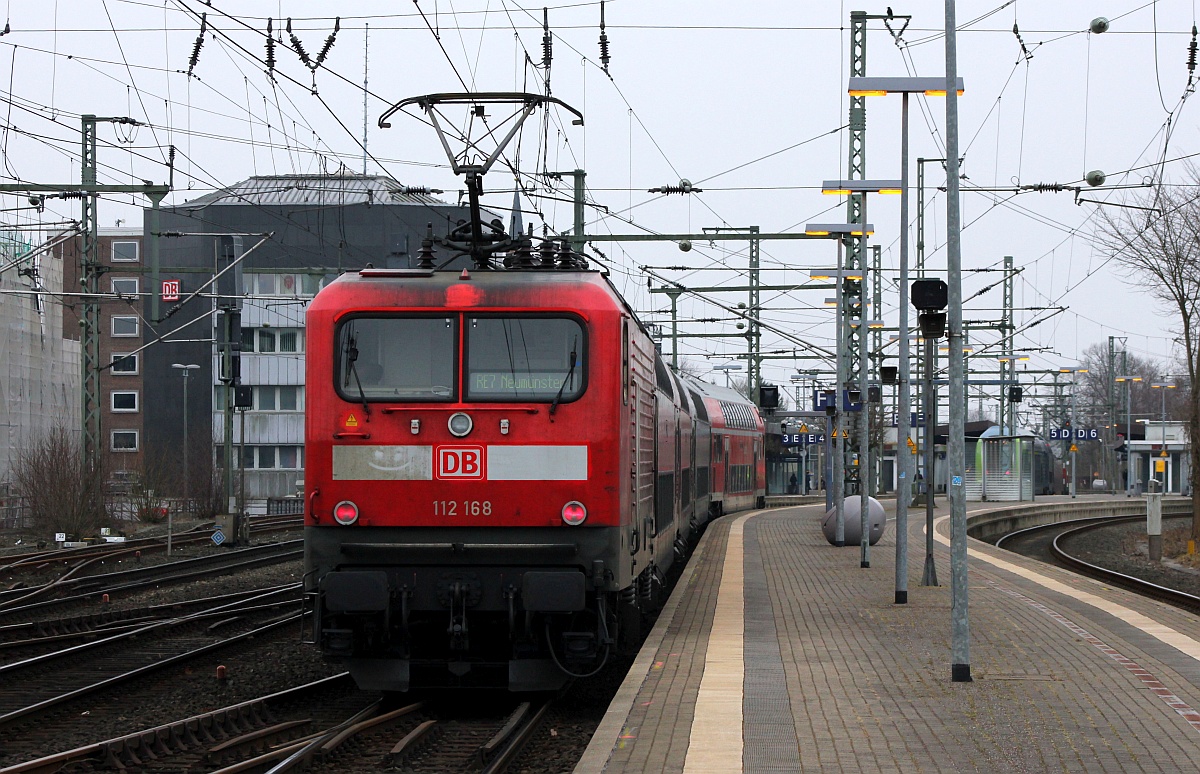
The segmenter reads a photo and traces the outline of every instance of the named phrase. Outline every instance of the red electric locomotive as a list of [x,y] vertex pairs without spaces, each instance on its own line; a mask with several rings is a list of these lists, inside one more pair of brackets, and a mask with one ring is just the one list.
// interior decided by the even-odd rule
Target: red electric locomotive
[[616,647],[635,643],[642,616],[657,605],[663,572],[688,551],[699,528],[713,515],[761,505],[765,491],[763,424],[754,406],[736,392],[673,374],[657,355],[650,336],[605,276],[574,261],[505,270],[370,269],[344,275],[317,294],[307,313],[305,591],[313,619],[312,639],[328,657],[344,661],[361,688],[400,691],[419,686],[500,686],[516,691],[550,689],[599,670]]

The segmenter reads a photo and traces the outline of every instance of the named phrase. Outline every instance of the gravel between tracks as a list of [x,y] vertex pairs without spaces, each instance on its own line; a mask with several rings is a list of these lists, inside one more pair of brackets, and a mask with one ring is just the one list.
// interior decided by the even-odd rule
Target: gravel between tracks
[[[53,741],[53,749],[70,749],[244,701],[343,671],[323,661],[315,647],[299,645],[299,626],[273,633],[243,647],[213,655],[184,667],[170,668],[130,688],[71,703],[59,712],[75,716],[66,733],[59,733]],[[114,601],[113,605],[139,606],[298,581],[302,572],[301,562],[296,561],[185,584],[149,590]],[[36,728],[26,728],[22,732],[0,735],[0,768],[46,754],[48,740],[37,738]],[[217,664],[226,666],[229,677],[222,683],[215,678]]]
[[1200,597],[1200,569],[1187,565],[1186,542],[1190,534],[1190,522],[1185,519],[1164,520],[1163,549],[1164,559],[1162,563],[1149,561],[1144,522],[1134,522],[1086,532],[1070,539],[1066,547],[1067,551],[1085,561],[1156,584],[1180,590]]

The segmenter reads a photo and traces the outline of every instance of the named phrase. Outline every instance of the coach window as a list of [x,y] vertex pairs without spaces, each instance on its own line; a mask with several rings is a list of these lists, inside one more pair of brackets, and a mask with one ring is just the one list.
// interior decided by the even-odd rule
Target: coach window
[[344,400],[357,403],[364,400],[387,401],[449,401],[454,399],[454,372],[457,335],[455,317],[414,317],[389,316],[385,317],[353,317],[342,323],[336,332],[335,374],[337,391]]
[[536,317],[491,316],[466,318],[467,379],[466,399],[481,401],[529,401],[565,403],[575,400],[583,394],[586,381],[586,339],[583,326],[577,319],[565,317]]

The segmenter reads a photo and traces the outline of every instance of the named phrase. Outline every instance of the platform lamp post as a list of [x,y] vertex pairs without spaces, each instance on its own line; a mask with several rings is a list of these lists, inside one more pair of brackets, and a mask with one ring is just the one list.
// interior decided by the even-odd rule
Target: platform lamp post
[[[838,238],[838,267],[834,273],[837,277],[836,319],[837,343],[835,351],[836,367],[834,405],[825,407],[830,416],[827,422],[827,436],[831,441],[833,490],[831,494],[835,515],[834,547],[845,546],[845,523],[844,500],[845,489],[844,446],[838,446],[842,429],[842,410],[839,403],[846,388],[847,379],[845,358],[843,352],[844,332],[843,305],[842,301],[844,281],[853,277],[841,267],[841,240],[850,236],[868,236],[874,232],[873,225],[868,223],[855,224],[837,223],[810,223],[805,225],[805,234],[811,236],[828,236]],[[832,275],[828,273],[810,273],[810,279],[829,279]]]
[[1077,480],[1075,432],[1075,404],[1077,385],[1074,374],[1088,373],[1088,369],[1079,367],[1060,367],[1058,372],[1072,374],[1070,413],[1071,434],[1070,443],[1070,464],[1071,474],[1069,490],[1071,498],[1076,498],[1076,486]]
[[[903,300],[908,298],[909,290],[908,230],[909,222],[909,95],[915,93],[931,96],[945,96],[947,85],[946,77],[850,77],[848,81],[847,93],[852,97],[885,96],[890,93],[902,94],[901,147],[901,174],[899,190],[901,197],[899,297]],[[911,389],[908,305],[901,302],[899,312],[899,329],[900,341],[898,385],[899,397],[897,438],[910,436],[910,393]],[[907,603],[907,499],[898,497],[896,508],[896,604]],[[903,491],[907,491],[910,462],[909,455],[897,446],[900,465],[898,476]],[[956,81],[958,95],[964,92],[963,80],[959,77]]]
[[[860,329],[859,336],[860,350],[859,354],[860,376],[859,392],[860,396],[859,407],[860,416],[859,425],[859,441],[860,455],[857,463],[859,468],[860,568],[870,568],[869,511],[870,500],[869,493],[869,476],[872,469],[870,443],[870,413],[867,332]],[[850,328],[882,329],[884,325],[882,320],[864,318],[850,321]]]
[[947,315],[945,311],[948,301],[948,288],[946,283],[939,279],[920,279],[912,283],[910,290],[910,302],[919,311],[918,322],[925,347],[924,359],[925,370],[923,406],[924,410],[925,470],[926,548],[921,586],[939,586],[933,551],[934,466],[933,451],[936,424],[937,404],[933,381],[934,342],[945,334]]
[[713,367],[713,370],[718,371],[722,371],[725,373],[727,389],[728,388],[732,389],[730,379],[730,371],[740,371],[744,367],[740,364],[718,364]]
[[[188,410],[188,385],[190,372],[201,367],[197,364],[177,364],[172,364],[172,368],[181,370],[183,379],[183,456],[184,512],[190,514],[190,497],[189,484],[190,472],[188,456],[189,451],[188,430],[189,423]],[[171,555],[172,548],[173,516],[172,509],[168,509],[167,556]]]
[[[1150,387],[1161,391],[1161,419],[1162,447],[1159,456],[1165,460],[1168,456],[1165,431],[1166,414],[1165,407],[1166,390],[1178,388],[1176,384],[1167,382],[1151,382]],[[1164,461],[1163,477],[1160,491],[1167,492],[1167,473],[1166,464]]]
[[[859,370],[859,384],[857,388],[860,394],[858,432],[858,442],[860,457],[858,461],[860,518],[862,530],[860,538],[860,568],[869,568],[869,515],[868,480],[871,467],[869,416],[870,412],[867,405],[869,381],[869,350],[867,333],[863,330],[859,332],[859,345],[857,355],[857,362]],[[822,186],[822,194],[848,196],[856,194],[863,195],[870,193],[887,194],[900,194],[901,180],[878,180],[856,179],[852,180],[824,180]],[[842,274],[841,279],[859,282],[859,320],[866,320],[867,284],[865,266],[847,268]],[[866,215],[866,201],[864,196],[862,210],[864,219]],[[858,327],[854,319],[846,320],[851,327]],[[843,308],[846,300],[843,292],[842,296]],[[844,284],[839,280],[839,288]]]
[[[811,382],[815,387],[816,377],[820,373],[819,369],[804,369],[791,375],[790,380],[795,386],[796,411],[801,412],[806,410],[801,400],[801,394],[802,385]],[[800,454],[803,461],[799,485],[799,493],[806,496],[808,492],[809,453],[808,444],[803,444]]]
[[1142,377],[1130,375],[1122,375],[1114,378],[1117,383],[1124,383],[1126,390],[1126,430],[1125,445],[1126,467],[1126,497],[1132,497],[1133,473],[1131,447],[1131,399],[1132,383],[1144,381]]

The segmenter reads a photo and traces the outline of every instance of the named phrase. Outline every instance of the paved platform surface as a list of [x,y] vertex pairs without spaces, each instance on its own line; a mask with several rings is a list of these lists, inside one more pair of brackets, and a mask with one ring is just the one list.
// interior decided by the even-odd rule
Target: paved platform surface
[[[924,555],[923,510],[909,516],[909,604],[895,605],[895,533],[889,503],[889,532],[871,551],[871,568],[860,569],[858,546],[835,549],[820,534],[820,505],[727,516],[711,526],[576,772],[1128,772],[1180,772],[1200,769],[1200,618],[972,540],[969,561],[971,683],[953,683],[951,677],[950,571],[945,504],[938,511],[936,558],[941,587],[920,587]],[[971,504],[972,511],[996,505]]]

